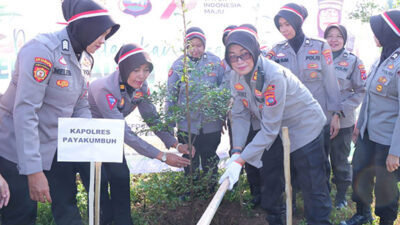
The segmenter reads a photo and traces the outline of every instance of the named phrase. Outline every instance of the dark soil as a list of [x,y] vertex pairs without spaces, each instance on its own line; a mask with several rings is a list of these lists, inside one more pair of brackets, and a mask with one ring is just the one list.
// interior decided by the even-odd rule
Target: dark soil
[[[266,216],[266,212],[258,207],[255,209],[250,209],[243,206],[241,209],[240,203],[236,202],[223,201],[215,214],[211,223],[213,225],[264,225],[268,224],[265,219]],[[192,203],[186,202],[179,206],[175,209],[160,209],[159,212],[163,214],[159,215],[161,220],[153,224],[172,225],[193,225],[197,224],[197,223],[207,207],[210,201],[202,200],[196,200]],[[293,224],[299,224],[302,219],[294,217]],[[194,209],[194,216],[191,216],[190,210],[192,206]]]

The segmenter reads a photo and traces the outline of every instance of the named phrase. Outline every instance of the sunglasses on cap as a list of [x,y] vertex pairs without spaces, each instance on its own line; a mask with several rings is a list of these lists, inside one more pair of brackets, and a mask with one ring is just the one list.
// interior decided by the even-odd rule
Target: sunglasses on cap
[[234,55],[230,55],[229,58],[229,59],[231,63],[235,63],[238,62],[239,58],[240,59],[243,61],[250,59],[252,57],[250,53],[248,52],[246,52],[238,56]]

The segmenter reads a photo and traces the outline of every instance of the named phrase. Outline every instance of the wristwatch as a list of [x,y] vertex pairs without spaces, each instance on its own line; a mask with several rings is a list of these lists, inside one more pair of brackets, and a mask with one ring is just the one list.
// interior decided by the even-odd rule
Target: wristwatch
[[166,162],[167,158],[167,153],[165,152],[163,152],[163,154],[161,158],[162,163],[163,162]]

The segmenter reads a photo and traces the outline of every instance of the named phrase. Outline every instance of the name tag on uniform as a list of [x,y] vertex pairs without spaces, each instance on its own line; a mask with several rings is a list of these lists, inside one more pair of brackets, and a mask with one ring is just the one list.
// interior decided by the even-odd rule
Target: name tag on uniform
[[91,71],[93,63],[93,60],[91,56],[85,51],[83,51],[79,62],[81,66],[81,68],[82,74],[87,84],[88,81],[89,83]]

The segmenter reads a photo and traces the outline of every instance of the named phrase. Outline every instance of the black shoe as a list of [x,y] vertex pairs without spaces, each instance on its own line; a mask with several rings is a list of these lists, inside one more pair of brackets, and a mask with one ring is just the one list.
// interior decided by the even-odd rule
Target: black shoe
[[392,220],[386,220],[381,218],[380,221],[379,225],[393,225],[394,223],[394,221]]
[[344,201],[335,202],[335,207],[339,210],[345,209],[347,206],[348,205],[346,200],[342,200]]
[[250,201],[251,204],[253,209],[259,205],[260,205],[261,201],[261,195],[255,195]]
[[275,215],[271,214],[266,216],[266,220],[268,221],[269,225],[284,225],[286,224],[285,219],[286,218],[284,214],[280,215]]
[[346,221],[341,221],[339,225],[361,225],[369,223],[373,221],[371,214],[367,215],[355,214],[353,217]]

